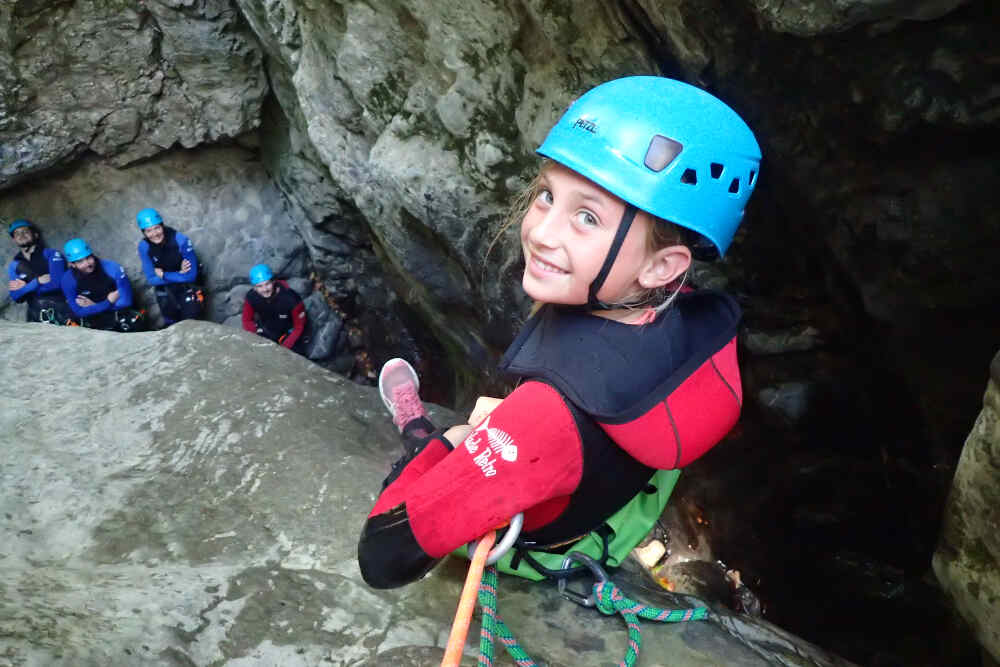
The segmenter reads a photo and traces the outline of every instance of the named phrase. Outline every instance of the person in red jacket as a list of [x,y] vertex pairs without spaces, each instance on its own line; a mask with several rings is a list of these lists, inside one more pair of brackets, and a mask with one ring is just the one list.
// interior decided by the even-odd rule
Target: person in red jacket
[[741,310],[733,298],[715,290],[695,290],[686,285],[692,258],[720,257],[729,246],[757,180],[762,155],[753,133],[734,111],[704,90],[667,78],[644,76],[612,80],[585,93],[571,105],[537,150],[546,161],[512,220],[520,222],[520,240],[525,266],[521,285],[537,306],[500,362],[500,370],[520,382],[512,394],[470,418],[470,424],[434,431],[419,404],[417,376],[395,360],[384,367],[379,389],[407,445],[363,526],[357,554],[362,577],[373,588],[393,588],[419,579],[447,554],[524,513],[517,554],[563,549],[591,532],[645,491],[654,476],[684,467],[718,443],[736,423],[743,402],[735,346]]
[[243,308],[242,323],[244,330],[264,337],[300,354],[305,354],[305,348],[308,342],[308,317],[301,297],[283,280],[275,279],[269,267],[265,264],[257,264],[250,270],[249,276],[252,289],[247,293]]

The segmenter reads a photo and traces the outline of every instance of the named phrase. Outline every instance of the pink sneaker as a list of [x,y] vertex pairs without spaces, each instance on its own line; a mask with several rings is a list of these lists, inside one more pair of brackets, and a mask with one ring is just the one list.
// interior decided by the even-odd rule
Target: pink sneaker
[[419,378],[410,364],[405,360],[395,357],[384,364],[379,375],[379,392],[384,404],[392,416],[394,423],[401,433],[408,422],[427,416],[419,396]]

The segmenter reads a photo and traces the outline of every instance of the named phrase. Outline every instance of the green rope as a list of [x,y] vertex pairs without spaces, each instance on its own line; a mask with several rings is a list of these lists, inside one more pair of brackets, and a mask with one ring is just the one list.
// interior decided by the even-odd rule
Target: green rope
[[482,624],[480,638],[480,651],[479,666],[484,667],[492,667],[494,656],[493,650],[495,638],[499,637],[501,642],[515,662],[520,667],[537,667],[537,663],[530,657],[518,643],[500,616],[497,607],[497,568],[491,565],[484,569],[478,593],[478,598],[483,610]]
[[[671,610],[647,606],[623,596],[620,590],[610,581],[594,583],[593,598],[599,611],[606,615],[621,614],[628,627],[628,645],[625,659],[619,663],[619,667],[634,667],[638,659],[641,640],[639,618],[670,623],[707,619],[708,611],[705,607]],[[520,646],[500,616],[497,607],[497,570],[493,565],[484,570],[478,593],[478,598],[483,610],[480,644],[479,666],[484,667],[493,667],[495,638],[499,637],[502,644],[519,667],[537,667],[537,663]]]
[[623,667],[634,667],[638,659],[641,640],[641,635],[638,617],[661,622],[671,623],[705,619],[709,611],[705,607],[671,610],[661,609],[644,605],[623,596],[620,590],[610,581],[594,583],[593,596],[598,610],[605,615],[621,614],[627,625],[629,641],[625,658],[619,665]]

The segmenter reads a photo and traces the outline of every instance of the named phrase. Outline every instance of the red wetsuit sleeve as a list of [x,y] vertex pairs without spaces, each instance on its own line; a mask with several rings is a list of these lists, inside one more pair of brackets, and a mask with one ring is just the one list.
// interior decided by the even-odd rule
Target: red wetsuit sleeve
[[254,318],[255,312],[248,299],[244,301],[242,316],[242,326],[244,330],[252,333],[256,333],[257,329],[256,323]]
[[300,301],[292,310],[291,316],[293,323],[293,328],[290,334],[283,340],[281,344],[288,349],[292,349],[299,339],[304,331],[306,320],[306,312],[304,307],[304,303]]
[[405,503],[414,539],[430,557],[437,558],[505,523],[515,515],[552,499],[570,495],[581,481],[583,463],[581,439],[573,416],[561,395],[549,385],[530,381],[518,387],[461,443],[415,480],[411,478],[405,489],[389,488],[393,496],[377,503],[376,508]]
[[374,516],[387,511],[405,502],[407,489],[426,472],[447,456],[453,449],[444,437],[440,435],[432,438],[420,453],[408,463],[398,478],[383,490],[369,516]]

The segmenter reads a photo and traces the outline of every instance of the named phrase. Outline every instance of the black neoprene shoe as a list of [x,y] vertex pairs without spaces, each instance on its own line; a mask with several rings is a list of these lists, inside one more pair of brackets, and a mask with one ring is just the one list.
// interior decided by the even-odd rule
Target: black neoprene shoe
[[392,464],[389,473],[382,483],[382,490],[384,490],[401,475],[406,466],[418,455],[422,452],[431,441],[436,439],[442,441],[450,450],[455,448],[443,435],[443,430],[436,430],[433,424],[425,417],[420,417],[409,422],[402,431],[402,437],[404,445],[404,454]]

